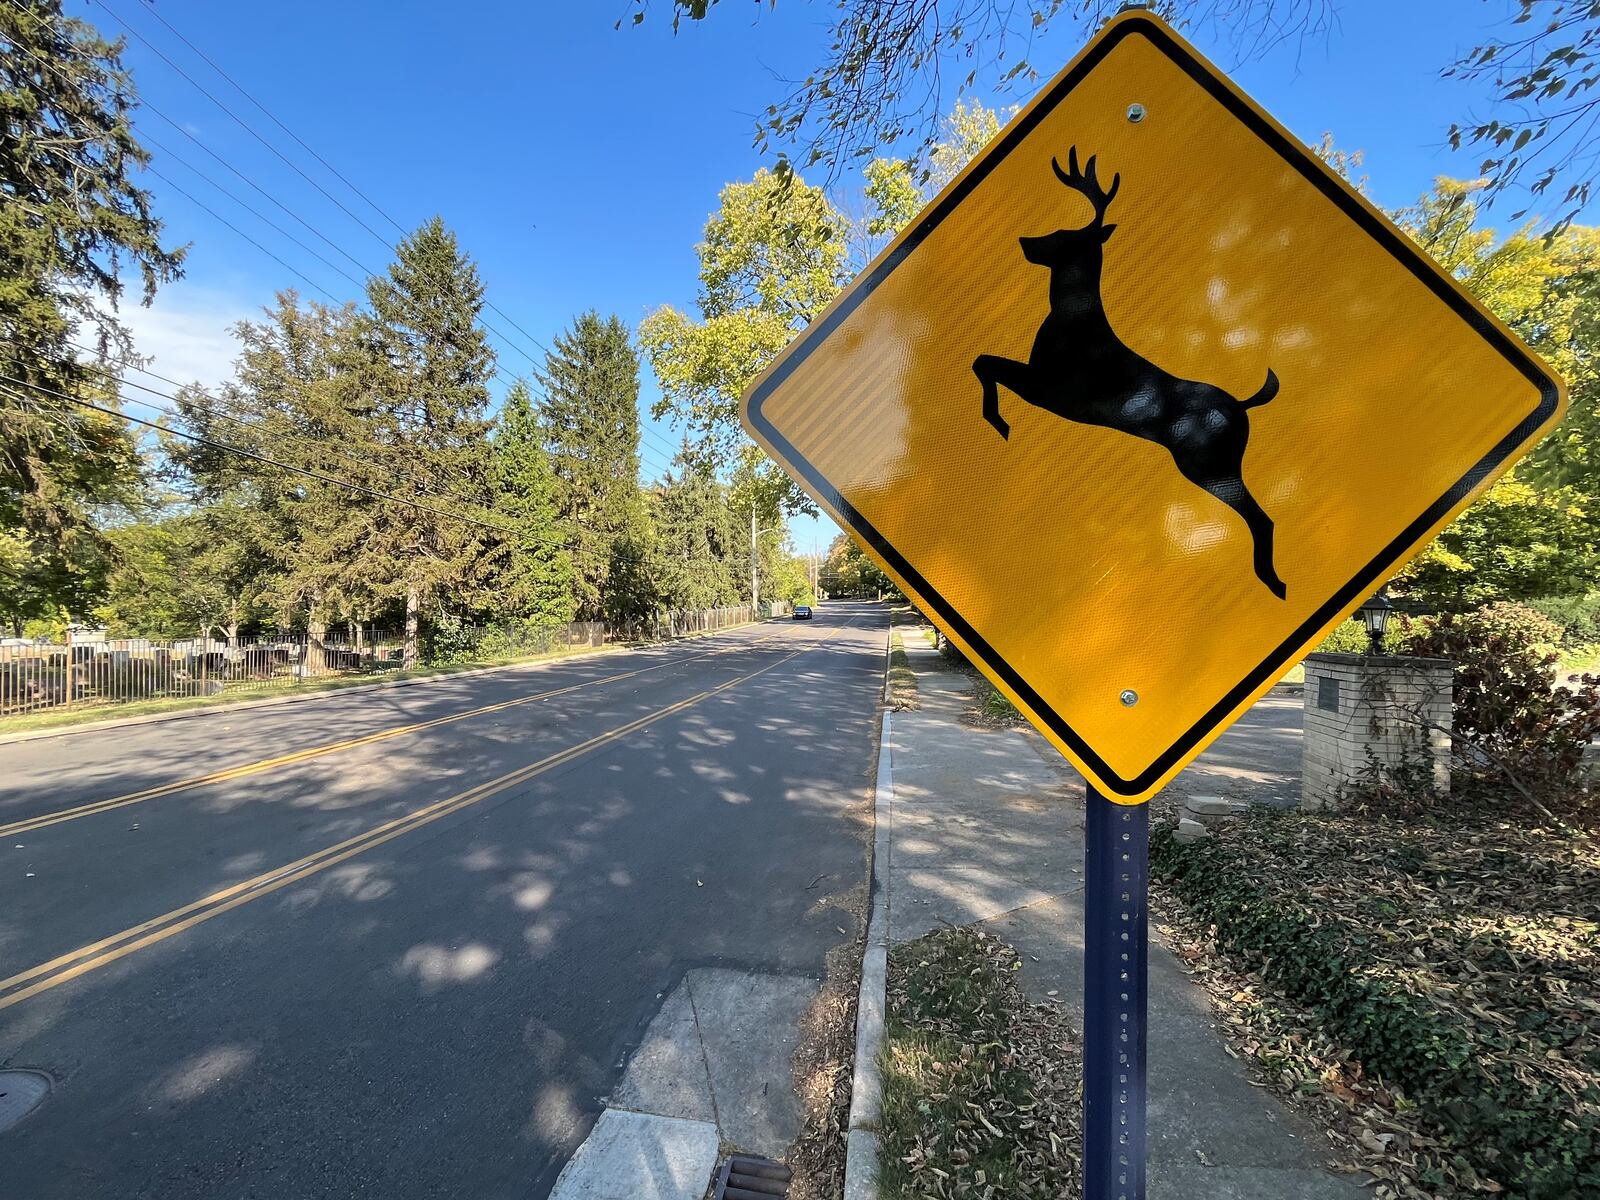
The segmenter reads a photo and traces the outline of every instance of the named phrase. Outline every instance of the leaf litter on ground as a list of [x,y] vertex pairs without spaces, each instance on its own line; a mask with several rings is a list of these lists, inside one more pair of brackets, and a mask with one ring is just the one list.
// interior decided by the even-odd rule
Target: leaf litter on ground
[[888,1200],[1074,1200],[1081,1195],[1081,1037],[1058,1005],[1028,1002],[1019,985],[1020,959],[1015,949],[984,931],[950,927],[890,950],[879,1193]]

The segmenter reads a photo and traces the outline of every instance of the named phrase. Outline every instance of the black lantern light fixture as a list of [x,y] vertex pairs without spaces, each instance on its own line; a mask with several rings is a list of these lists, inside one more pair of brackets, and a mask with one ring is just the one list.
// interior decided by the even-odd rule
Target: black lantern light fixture
[[1394,610],[1381,589],[1362,605],[1358,611],[1366,629],[1370,641],[1368,654],[1382,654],[1384,649],[1383,641],[1390,618]]

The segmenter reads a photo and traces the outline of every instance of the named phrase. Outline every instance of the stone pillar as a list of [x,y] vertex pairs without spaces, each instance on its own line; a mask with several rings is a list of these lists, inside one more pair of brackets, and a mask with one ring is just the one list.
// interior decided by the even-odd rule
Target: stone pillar
[[1335,806],[1346,786],[1374,760],[1387,767],[1407,759],[1430,761],[1435,789],[1443,795],[1449,791],[1454,664],[1442,659],[1316,652],[1305,659],[1302,808],[1318,810]]

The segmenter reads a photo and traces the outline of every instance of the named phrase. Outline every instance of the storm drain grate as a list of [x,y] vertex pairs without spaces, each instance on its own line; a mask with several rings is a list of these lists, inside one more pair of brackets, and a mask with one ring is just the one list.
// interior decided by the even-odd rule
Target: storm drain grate
[[19,1123],[47,1096],[50,1086],[48,1076],[32,1071],[8,1070],[0,1072],[0,1133]]
[[767,1158],[736,1154],[723,1164],[718,1174],[713,1200],[770,1200],[774,1197],[787,1197],[792,1176],[792,1170],[783,1164]]

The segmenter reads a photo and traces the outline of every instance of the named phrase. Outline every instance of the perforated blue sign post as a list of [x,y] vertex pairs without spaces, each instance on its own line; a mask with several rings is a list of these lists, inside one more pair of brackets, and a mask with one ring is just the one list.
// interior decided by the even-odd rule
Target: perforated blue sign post
[[1086,791],[1085,976],[1084,995],[1084,1200],[1144,1200],[1147,1016],[1148,806],[1115,804],[1089,787]]

